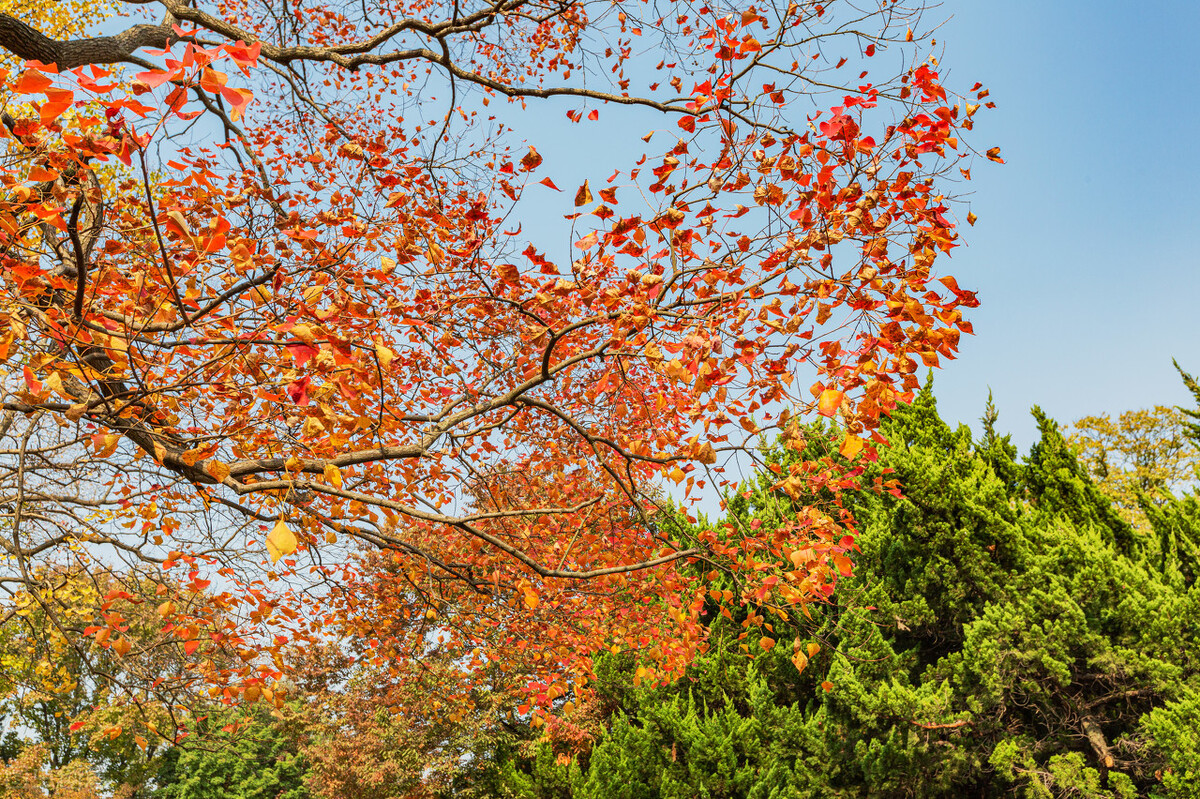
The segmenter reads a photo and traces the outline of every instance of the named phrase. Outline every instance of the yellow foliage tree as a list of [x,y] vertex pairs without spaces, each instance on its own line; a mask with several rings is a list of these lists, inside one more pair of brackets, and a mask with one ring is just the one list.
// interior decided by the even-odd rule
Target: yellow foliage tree
[[[60,39],[83,35],[89,28],[115,11],[115,3],[110,0],[57,0],[50,2],[43,0],[0,0],[0,12],[17,18],[51,38]],[[14,60],[13,56],[3,53],[5,59]]]
[[1140,507],[1139,496],[1158,504],[1165,501],[1169,493],[1176,493],[1196,480],[1200,462],[1200,453],[1192,445],[1186,433],[1184,416],[1178,408],[1156,405],[1153,409],[1128,410],[1115,419],[1108,415],[1090,416],[1077,420],[1069,439],[1085,468],[1103,493],[1114,501],[1123,518],[1142,531],[1148,529],[1148,523]]

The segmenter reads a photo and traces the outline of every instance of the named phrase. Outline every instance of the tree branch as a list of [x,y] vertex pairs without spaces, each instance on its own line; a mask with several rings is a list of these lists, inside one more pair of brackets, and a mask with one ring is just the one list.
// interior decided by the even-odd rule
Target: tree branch
[[142,24],[136,25],[114,36],[104,36],[81,40],[58,41],[48,37],[22,21],[8,14],[0,14],[0,46],[22,59],[39,61],[46,64],[56,64],[60,71],[91,64],[110,64],[130,61],[136,50],[145,47],[163,47],[179,40],[169,20],[156,25]]

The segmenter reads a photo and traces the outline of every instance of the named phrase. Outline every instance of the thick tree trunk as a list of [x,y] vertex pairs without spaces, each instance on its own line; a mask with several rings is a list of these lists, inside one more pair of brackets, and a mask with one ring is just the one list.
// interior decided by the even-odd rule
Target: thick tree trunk
[[90,64],[108,64],[126,62],[141,47],[162,47],[178,39],[169,21],[154,25],[143,24],[136,25],[116,35],[66,41],[58,41],[50,38],[13,16],[0,13],[0,46],[22,59],[39,61],[46,64],[56,64],[60,71]]

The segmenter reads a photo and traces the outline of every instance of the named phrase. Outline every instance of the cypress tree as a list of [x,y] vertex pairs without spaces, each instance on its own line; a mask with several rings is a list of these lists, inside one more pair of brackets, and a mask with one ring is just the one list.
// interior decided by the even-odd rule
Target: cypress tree
[[[1150,515],[1158,541],[1140,541],[1091,483],[1051,419],[1034,408],[1042,437],[1020,465],[1010,441],[995,432],[996,410],[989,403],[982,440],[942,422],[929,391],[896,412],[884,430],[890,442],[863,478],[897,477],[901,494],[864,492],[852,499],[860,528],[854,576],[841,581],[830,605],[812,609],[814,620],[775,625],[777,639],[819,643],[821,649],[799,673],[783,644],[750,660],[740,646],[741,619],[714,618],[709,651],[673,687],[625,689],[616,696],[606,732],[570,766],[556,764],[574,797],[930,797],[1052,797],[1193,799],[1200,774],[1200,590],[1195,587],[1200,506],[1195,496],[1170,501]],[[791,501],[764,475],[729,503],[730,513],[773,520],[787,514]],[[809,434],[807,456],[829,453],[827,430]],[[783,465],[797,453],[774,446],[766,458]],[[529,760],[512,764],[514,772],[529,773]]]

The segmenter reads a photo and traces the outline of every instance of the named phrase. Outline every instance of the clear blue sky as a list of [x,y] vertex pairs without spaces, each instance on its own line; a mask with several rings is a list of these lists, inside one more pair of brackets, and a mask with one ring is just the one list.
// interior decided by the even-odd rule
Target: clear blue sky
[[[936,35],[946,84],[964,93],[976,80],[985,83],[997,108],[979,114],[971,143],[980,151],[1000,145],[1006,166],[976,160],[971,183],[961,184],[980,220],[963,231],[967,245],[937,264],[979,295],[982,306],[969,313],[977,335],[962,338],[959,360],[944,361],[934,380],[945,419],[978,426],[990,386],[1001,415],[999,426],[1025,452],[1037,433],[1028,411],[1036,403],[1063,424],[1088,415],[1191,402],[1171,363],[1174,356],[1187,371],[1200,374],[1200,41],[1200,3],[1166,0],[1132,3],[1107,0],[1009,0],[1005,3],[947,0],[925,20],[948,20]],[[629,109],[601,107],[601,125],[570,125],[552,103],[539,115],[536,142],[564,195],[542,190],[546,213],[537,241],[556,255],[571,253],[570,238],[556,221],[576,186],[589,176],[594,186],[612,171],[607,153],[639,151],[645,126]]]
[[952,17],[938,37],[953,86],[984,82],[998,108],[978,118],[976,146],[1001,145],[1007,164],[999,168],[981,161],[975,169],[973,208],[980,218],[951,262],[961,284],[978,289],[982,305],[973,314],[976,336],[964,338],[960,358],[939,372],[935,381],[943,415],[975,427],[990,385],[1001,413],[1000,425],[1025,450],[1035,434],[1027,409],[1035,403],[1063,423],[1085,415],[1190,401],[1170,362],[1173,356],[1191,373],[1200,372],[1200,172],[1197,157],[1200,115],[1200,3],[1174,1],[1122,2],[1010,0],[1002,4],[949,0],[935,14]]

